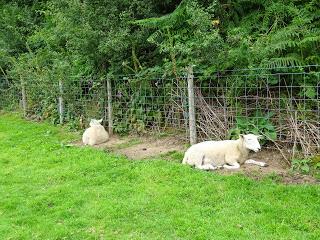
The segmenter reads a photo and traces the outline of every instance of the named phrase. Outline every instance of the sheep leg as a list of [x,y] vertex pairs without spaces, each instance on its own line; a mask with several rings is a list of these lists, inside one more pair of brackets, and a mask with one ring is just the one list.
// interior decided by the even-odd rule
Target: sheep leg
[[201,165],[195,165],[195,168],[203,170],[214,170],[218,169],[218,168],[210,164],[205,164]]
[[229,169],[236,169],[240,168],[240,164],[236,162],[233,163],[228,164],[224,164],[223,166],[224,168]]
[[252,164],[257,165],[262,167],[266,167],[269,165],[267,163],[259,161],[256,161],[252,159],[248,159],[250,160],[247,160],[246,159],[245,164]]

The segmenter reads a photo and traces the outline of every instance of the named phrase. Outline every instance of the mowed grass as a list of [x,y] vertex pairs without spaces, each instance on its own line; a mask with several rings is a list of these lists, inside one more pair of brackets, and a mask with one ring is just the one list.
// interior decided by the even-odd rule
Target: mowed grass
[[275,183],[271,180],[255,181],[240,175],[230,176],[222,176],[215,173],[198,171],[175,162],[159,160],[147,161],[132,161],[96,149],[69,147],[66,143],[77,136],[47,124],[27,122],[16,116],[1,114],[0,119],[0,239],[182,239],[320,239],[320,188],[316,185],[308,185],[288,186]]

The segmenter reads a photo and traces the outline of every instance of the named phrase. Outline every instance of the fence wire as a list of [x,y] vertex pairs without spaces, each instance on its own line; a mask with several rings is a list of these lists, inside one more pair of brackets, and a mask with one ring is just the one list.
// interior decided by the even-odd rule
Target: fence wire
[[[237,138],[239,134],[250,132],[263,135],[266,143],[287,145],[301,150],[307,155],[319,151],[320,125],[320,65],[312,65],[287,68],[269,69],[253,69],[231,70],[211,73],[195,72],[193,76],[195,96],[196,128],[199,141],[212,139],[216,140]],[[110,76],[112,104],[113,132],[118,133],[127,133],[172,132],[187,139],[189,126],[188,105],[188,93],[187,74],[173,77],[137,75]],[[0,109],[10,110],[14,107],[24,107],[25,114],[30,118],[51,119],[55,123],[63,122],[75,128],[81,129],[86,127],[90,118],[104,118],[106,126],[108,122],[108,102],[106,78],[83,77],[75,76],[57,80],[49,77],[45,80],[29,79],[22,79],[11,81],[5,78],[0,79]],[[25,91],[26,99],[22,99]]]

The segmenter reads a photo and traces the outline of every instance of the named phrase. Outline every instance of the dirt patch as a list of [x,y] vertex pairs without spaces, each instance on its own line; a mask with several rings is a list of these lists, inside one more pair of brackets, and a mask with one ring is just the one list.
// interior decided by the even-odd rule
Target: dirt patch
[[172,137],[171,138],[151,139],[145,139],[139,144],[134,145],[126,148],[120,149],[117,151],[131,159],[137,160],[138,159],[143,159],[150,158],[161,155],[166,154],[173,151],[182,151],[186,148],[180,143],[182,142]]
[[[114,136],[105,143],[93,147],[103,149],[104,149],[123,155],[130,159],[135,160],[150,159],[161,156],[166,155],[166,157],[161,157],[170,160],[170,152],[179,152],[183,153],[187,148],[185,142],[173,136],[156,138],[157,137],[144,137],[136,136],[122,137]],[[251,178],[259,180],[268,177],[280,182],[287,184],[299,184],[310,183],[314,184],[319,182],[318,180],[310,176],[291,172],[290,168],[278,150],[264,149],[257,153],[253,153],[249,155],[249,158],[259,161],[267,162],[268,167],[260,167],[256,165],[243,164],[239,170],[225,170],[227,169],[217,170],[220,174],[229,175],[239,173],[243,173]],[[73,142],[73,145],[79,146],[83,146],[81,141]]]
[[[132,136],[126,137],[121,138],[121,137],[114,136],[105,143],[94,146],[92,147],[96,148],[109,150],[120,154],[125,156],[130,159],[135,160],[139,160],[148,158],[152,158],[161,155],[166,154],[173,151],[184,151],[185,149],[183,141],[174,137],[163,137],[159,138],[145,137]],[[82,141],[77,141],[72,144],[78,146],[83,146]]]
[[249,158],[259,161],[267,162],[268,166],[269,167],[260,167],[256,165],[246,164],[242,166],[243,170],[246,172],[251,172],[255,170],[259,169],[260,172],[266,174],[270,174],[275,172],[280,173],[287,172],[289,167],[279,152],[275,150],[265,149],[257,153],[253,153],[249,155]]
[[222,174],[227,175],[238,173],[242,173],[251,178],[258,180],[268,177],[272,178],[274,180],[287,184],[315,184],[320,182],[311,176],[292,172],[285,160],[280,153],[276,150],[265,149],[257,153],[250,153],[249,158],[259,161],[267,162],[268,166],[266,167],[261,167],[256,165],[248,164],[242,165],[240,169],[231,171],[224,169],[220,170]]

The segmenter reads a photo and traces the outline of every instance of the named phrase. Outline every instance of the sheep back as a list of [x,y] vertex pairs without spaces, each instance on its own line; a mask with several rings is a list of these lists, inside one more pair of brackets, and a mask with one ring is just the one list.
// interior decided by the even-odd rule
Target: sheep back
[[241,138],[237,140],[211,141],[207,141],[196,144],[190,147],[186,152],[183,161],[184,164],[188,164],[193,166],[196,165],[211,164],[215,166],[222,166],[227,163],[232,163],[234,162],[243,163],[246,159],[248,155],[248,150],[242,148],[242,143]]
[[108,133],[104,128],[103,126],[95,125],[97,126],[92,126],[85,130],[85,131],[82,138],[84,144],[87,145],[91,145],[91,146],[99,144],[106,142],[109,138],[109,134]]

